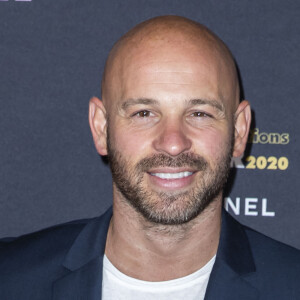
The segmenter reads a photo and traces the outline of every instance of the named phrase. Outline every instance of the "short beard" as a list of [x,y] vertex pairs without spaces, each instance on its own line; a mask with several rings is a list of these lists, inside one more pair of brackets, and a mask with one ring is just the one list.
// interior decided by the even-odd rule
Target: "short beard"
[[[108,158],[112,174],[114,184],[123,197],[125,201],[129,204],[148,221],[152,223],[166,225],[181,225],[191,221],[204,211],[221,193],[229,174],[232,151],[233,139],[229,143],[223,156],[218,158],[215,162],[215,167],[213,170],[208,162],[200,155],[192,153],[182,153],[176,157],[172,157],[164,154],[156,154],[141,160],[135,166],[131,165],[129,160],[124,157],[121,152],[114,149],[108,136],[107,144],[108,146]],[[149,169],[159,167],[190,167],[198,172],[193,176],[200,176],[194,187],[186,191],[180,192],[157,192],[149,189],[145,184],[145,178]]]

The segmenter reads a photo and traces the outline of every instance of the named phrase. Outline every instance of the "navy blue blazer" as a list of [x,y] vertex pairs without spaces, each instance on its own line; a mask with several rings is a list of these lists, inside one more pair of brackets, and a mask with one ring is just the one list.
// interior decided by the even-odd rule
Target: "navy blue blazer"
[[[57,226],[11,240],[7,239],[0,241],[0,300],[100,300],[102,284],[102,265],[107,232],[112,212],[111,207],[106,213],[99,217],[79,222],[73,222]],[[222,219],[221,237],[216,259],[209,281],[205,298],[207,300],[252,300],[256,299],[271,300],[289,300],[300,299],[300,251],[266,237],[240,224],[224,211]]]

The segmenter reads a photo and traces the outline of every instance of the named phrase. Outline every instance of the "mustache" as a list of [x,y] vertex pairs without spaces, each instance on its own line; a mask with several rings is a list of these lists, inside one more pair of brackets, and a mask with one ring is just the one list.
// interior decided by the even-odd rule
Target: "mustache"
[[171,167],[175,168],[182,167],[190,167],[198,171],[204,171],[208,166],[208,162],[201,156],[197,154],[191,153],[182,153],[176,157],[172,157],[161,153],[160,154],[156,154],[150,157],[147,157],[141,160],[136,166],[139,171],[145,172],[152,168],[163,167]]

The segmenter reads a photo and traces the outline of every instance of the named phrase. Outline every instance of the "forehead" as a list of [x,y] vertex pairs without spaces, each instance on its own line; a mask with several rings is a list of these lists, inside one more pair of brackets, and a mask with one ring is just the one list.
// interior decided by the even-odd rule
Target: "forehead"
[[158,43],[150,46],[144,45],[131,49],[122,55],[119,60],[117,71],[115,74],[115,89],[118,93],[115,98],[118,101],[124,101],[129,98],[151,98],[160,100],[201,98],[208,99],[217,99],[223,102],[227,99],[232,97],[232,76],[218,52],[206,46],[200,47],[194,45],[162,44]]

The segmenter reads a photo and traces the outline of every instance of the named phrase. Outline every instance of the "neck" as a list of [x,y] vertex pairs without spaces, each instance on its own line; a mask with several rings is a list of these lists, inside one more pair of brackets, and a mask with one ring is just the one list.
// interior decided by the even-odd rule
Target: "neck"
[[164,281],[182,277],[190,274],[196,271],[202,267],[216,254],[219,241],[220,232],[222,195],[220,194],[201,214],[191,221],[185,224],[179,225],[166,225],[154,224],[147,221],[133,208],[122,199],[114,196],[113,214],[108,233],[105,253],[114,266],[127,275],[139,279],[149,281]]

